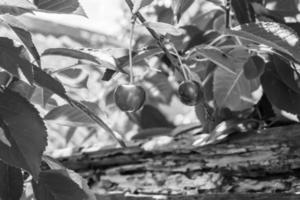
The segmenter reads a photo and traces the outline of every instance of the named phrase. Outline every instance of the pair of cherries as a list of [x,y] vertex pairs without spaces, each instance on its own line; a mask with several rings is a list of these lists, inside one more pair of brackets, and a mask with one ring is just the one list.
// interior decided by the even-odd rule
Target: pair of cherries
[[[140,86],[133,84],[125,84],[117,86],[117,87],[114,92],[114,99],[116,104],[120,109],[121,110],[127,112],[134,112],[138,110],[143,106],[146,99],[146,93],[144,89]],[[186,105],[190,106],[194,106],[198,104],[204,97],[203,91],[199,83],[195,81],[189,80],[185,80],[179,85],[178,90],[178,95],[181,102]]]

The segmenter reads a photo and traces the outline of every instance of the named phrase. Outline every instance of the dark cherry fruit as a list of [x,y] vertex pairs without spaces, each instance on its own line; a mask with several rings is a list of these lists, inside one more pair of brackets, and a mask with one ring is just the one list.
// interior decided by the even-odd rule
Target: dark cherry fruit
[[116,104],[120,109],[121,110],[127,112],[134,112],[140,109],[144,104],[146,98],[146,94],[144,89],[140,86],[135,85],[131,84],[126,84],[117,86],[114,92],[114,100]]
[[199,83],[198,82],[189,80],[190,81],[184,81],[179,85],[178,92],[179,98],[182,103],[189,106],[194,106],[198,104],[204,97],[203,91]]

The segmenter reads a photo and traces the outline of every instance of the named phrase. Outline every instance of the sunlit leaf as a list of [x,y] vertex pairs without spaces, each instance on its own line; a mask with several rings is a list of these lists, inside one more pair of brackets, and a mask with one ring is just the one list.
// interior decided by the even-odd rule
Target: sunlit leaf
[[244,38],[245,39],[250,40],[259,44],[263,44],[272,48],[289,56],[290,59],[293,59],[300,63],[300,44],[299,37],[295,31],[287,26],[286,25],[274,22],[259,22],[257,23],[252,23],[246,24],[232,28],[232,30],[228,30],[229,34]]
[[158,33],[162,35],[164,35],[168,34],[177,36],[183,34],[183,32],[180,28],[176,28],[176,27],[170,24],[165,23],[161,22],[145,22],[144,25],[154,30]]
[[243,67],[249,56],[248,52],[241,50],[234,50],[229,54],[227,55],[227,59],[231,62],[230,68],[235,74],[230,73],[222,68],[217,68],[214,74],[214,78],[213,82],[214,86],[213,90],[214,92],[214,98],[216,102],[219,107],[226,107],[234,111],[238,111],[246,109],[256,104],[261,97],[262,93],[255,94],[255,91],[259,91],[259,80],[257,79],[247,80],[244,74]]

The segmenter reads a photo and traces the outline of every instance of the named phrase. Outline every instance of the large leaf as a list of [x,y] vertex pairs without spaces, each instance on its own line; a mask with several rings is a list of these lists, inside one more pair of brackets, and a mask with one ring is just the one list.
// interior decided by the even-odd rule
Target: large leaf
[[247,60],[249,56],[248,52],[238,49],[231,51],[227,56],[228,62],[231,62],[230,69],[236,73],[234,74],[230,73],[222,68],[217,68],[214,74],[214,81],[213,79],[214,89],[213,87],[215,101],[219,107],[226,107],[234,111],[238,111],[243,110],[249,108],[258,102],[262,94],[255,96],[254,93],[259,87],[259,80],[257,79],[248,80],[244,75],[243,65]]
[[224,70],[233,75],[236,75],[236,73],[232,68],[233,61],[228,57],[226,53],[225,53],[221,50],[215,47],[205,47],[202,45],[200,45],[195,47],[196,52],[193,55],[193,57],[199,58],[200,57],[204,57],[208,59]]
[[27,0],[0,0],[0,14],[4,14],[19,15],[23,14],[27,12],[31,12],[37,8],[29,1]]
[[24,25],[16,18],[9,15],[7,15],[2,17],[4,22],[5,23],[11,28],[20,39],[29,51],[37,63],[40,65],[40,57],[38,52],[32,40],[31,34],[30,33]]
[[40,173],[38,182],[32,181],[32,184],[35,197],[38,200],[58,200],[62,199],[67,200],[83,200],[87,198],[87,194],[80,188],[78,184],[68,177],[65,170],[47,170]]
[[263,44],[273,48],[278,51],[288,56],[292,59],[297,60],[295,61],[300,62],[300,52],[299,37],[295,31],[287,26],[279,23],[273,22],[259,22],[257,23],[252,23],[246,24],[232,28],[232,30],[228,30],[228,33],[254,42],[259,44]]
[[270,62],[268,63],[267,63],[265,72],[261,77],[261,81],[263,88],[264,91],[271,103],[277,107],[278,108],[294,114],[300,114],[300,94],[296,92],[285,84],[280,77],[280,76],[277,72],[274,63]]
[[[58,124],[68,126],[94,126],[96,123],[80,110],[75,108],[68,104],[64,104],[66,105],[59,106],[53,109],[49,112],[48,112],[44,118],[46,120],[53,121],[57,123]],[[84,102],[84,103],[89,109],[94,111],[95,112],[100,109],[98,108],[97,104],[88,102]]]
[[5,200],[18,200],[21,198],[23,190],[23,176],[21,170],[21,169],[10,166],[4,163],[0,160],[0,199]]
[[[32,65],[28,59],[27,56],[25,48],[22,46],[17,47],[12,40],[4,37],[0,37],[0,67],[1,67],[15,76],[22,80],[24,75],[25,75],[26,79],[31,83],[33,82],[33,72]],[[21,71],[22,73],[19,72]]]
[[39,9],[53,12],[60,13],[73,13],[80,8],[80,5],[78,0],[34,0],[34,3]]
[[65,176],[69,177],[73,182],[77,183],[77,184],[81,189],[85,191],[85,193],[89,196],[89,200],[94,200],[95,198],[94,194],[92,192],[89,188],[88,183],[87,185],[87,180],[83,179],[80,175],[72,170],[68,169],[61,164],[61,163],[54,159],[48,156],[43,156],[43,163],[47,164],[48,167],[52,170],[61,170]]
[[296,70],[291,68],[291,64],[293,63],[288,63],[290,62],[284,60],[278,56],[274,55],[273,55],[271,56],[270,57],[272,62],[282,82],[291,89],[295,92],[300,94],[300,78],[299,69],[297,72]]
[[9,90],[5,90],[2,92],[0,92],[0,119],[1,123],[0,125],[4,132],[11,145],[12,146],[8,146],[0,142],[0,158],[4,161],[13,166],[25,169],[32,174],[36,180],[40,171],[41,158],[42,154],[45,149],[47,142],[47,137],[46,128],[43,121],[40,117],[38,111],[24,98],[17,93],[13,92]]

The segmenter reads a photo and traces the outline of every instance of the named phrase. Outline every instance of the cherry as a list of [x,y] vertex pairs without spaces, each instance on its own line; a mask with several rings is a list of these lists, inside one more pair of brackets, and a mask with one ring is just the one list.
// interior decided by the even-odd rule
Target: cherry
[[199,83],[195,81],[189,80],[185,81],[184,81],[179,85],[178,92],[179,98],[182,103],[189,106],[194,106],[198,104],[204,97],[204,95]]
[[134,112],[138,110],[142,107],[144,103],[146,98],[146,94],[144,89],[140,86],[135,85],[131,84],[118,85],[114,92],[114,100],[116,104],[120,109],[121,110],[127,112]]

